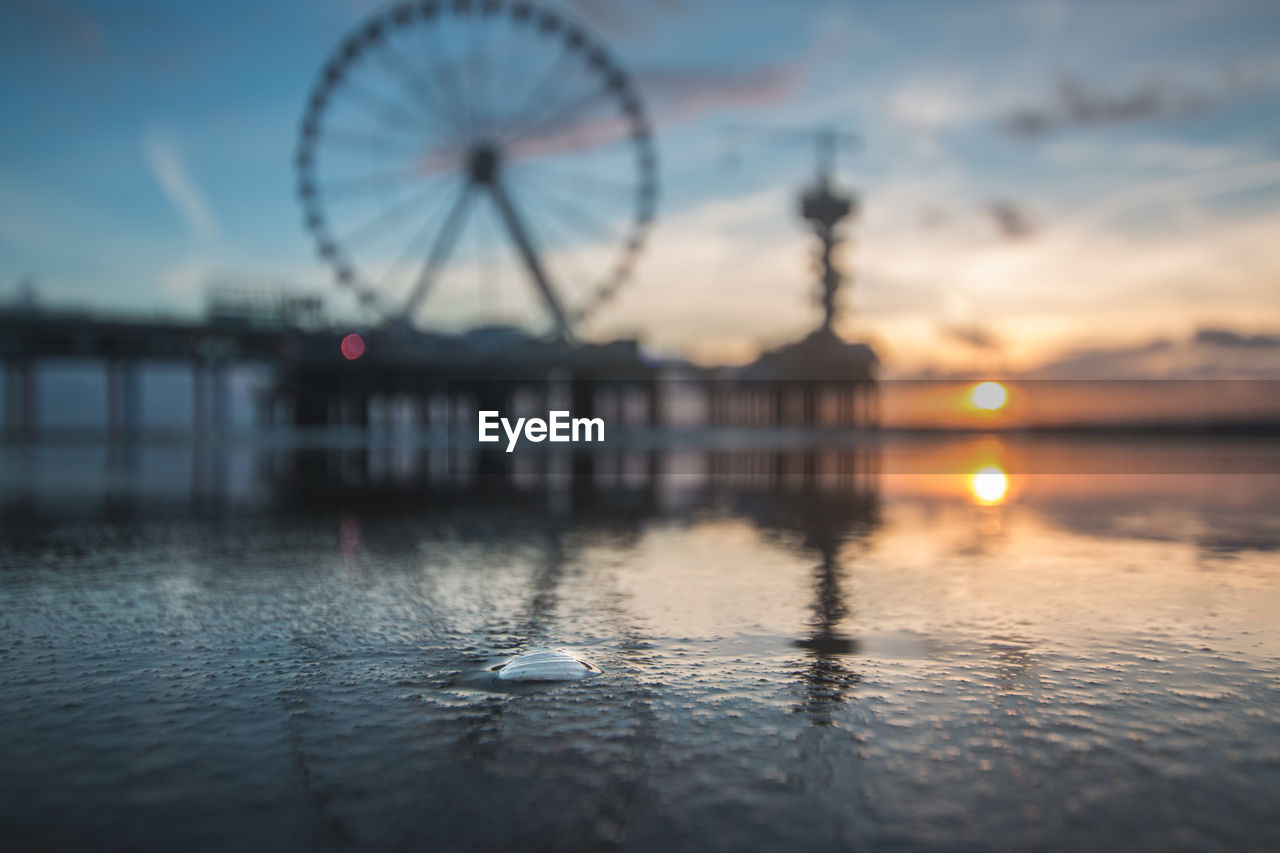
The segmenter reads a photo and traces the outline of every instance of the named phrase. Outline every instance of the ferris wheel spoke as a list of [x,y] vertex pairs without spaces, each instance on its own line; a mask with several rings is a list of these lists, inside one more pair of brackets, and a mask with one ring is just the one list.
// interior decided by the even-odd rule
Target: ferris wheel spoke
[[347,195],[372,192],[409,179],[426,180],[430,181],[453,176],[444,172],[432,174],[424,173],[420,169],[403,167],[397,169],[370,173],[330,180],[319,186],[325,195]]
[[457,239],[458,233],[465,221],[473,193],[473,187],[469,182],[462,186],[455,203],[451,209],[446,220],[437,234],[425,264],[414,285],[404,309],[404,316],[409,317],[415,314],[437,276],[440,268],[445,262]]
[[477,283],[477,291],[480,298],[481,310],[492,310],[502,302],[500,287],[500,251],[494,247],[499,243],[499,237],[494,219],[495,213],[490,206],[481,205],[477,211],[475,223],[477,257],[476,261]]
[[344,91],[348,95],[347,99],[371,116],[384,124],[409,133],[421,136],[428,128],[421,116],[416,115],[401,102],[389,98],[348,77]]
[[458,197],[458,192],[466,185],[459,185],[452,194],[445,193],[424,217],[422,224],[388,267],[377,283],[379,291],[386,291],[396,270],[410,261],[413,257],[421,255],[427,248],[424,244],[435,233],[442,219],[454,205]]
[[542,296],[552,316],[559,335],[566,340],[571,340],[572,336],[567,315],[562,306],[559,299],[546,276],[535,247],[524,224],[504,186],[500,180],[495,180],[490,185],[491,193],[511,237],[521,255],[535,285]]
[[514,158],[531,163],[540,159],[571,156],[580,161],[586,156],[610,153],[618,142],[627,143],[631,134],[629,129],[611,117],[585,115],[575,122],[563,127],[556,127],[554,123],[548,122],[546,128],[530,132],[510,143]]
[[463,68],[463,58],[459,58],[450,68],[452,78],[456,81],[462,110],[468,130],[468,139],[474,140],[479,132],[478,119],[476,115],[475,102]]
[[465,137],[465,130],[459,121],[456,113],[445,104],[439,92],[426,84],[426,79],[395,50],[389,46],[379,53],[380,60],[386,68],[402,80],[402,84],[429,118],[444,117],[453,128],[455,143]]
[[340,242],[345,246],[354,247],[362,244],[379,232],[385,234],[393,232],[397,224],[402,221],[438,192],[438,187],[429,186],[408,197],[385,208],[381,211],[354,228],[341,238]]
[[455,132],[455,142],[463,142],[469,135],[466,114],[465,98],[450,77],[441,73],[443,67],[441,63],[430,61],[430,57],[445,51],[436,50],[430,42],[421,38],[411,39],[417,45],[407,45],[409,55],[421,54],[429,58],[425,64],[411,61],[399,47],[393,48],[388,46],[387,50],[394,55],[401,74],[413,82],[413,88],[424,98],[430,101],[447,120]]
[[498,131],[499,138],[509,142],[511,131],[526,120],[525,116],[550,84],[559,81],[558,72],[572,52],[566,44],[531,86],[525,92],[524,96],[518,100],[515,108],[509,113],[509,117]]
[[330,144],[353,152],[381,150],[388,154],[405,156],[421,147],[420,143],[404,135],[398,136],[340,128],[327,128],[320,139],[323,144]]
[[435,80],[439,81],[441,90],[449,92],[449,100],[462,130],[464,139],[473,139],[476,130],[469,95],[465,85],[464,74],[459,70],[460,58],[456,52],[447,47],[438,47],[430,41],[423,40],[425,54],[429,57],[442,56],[442,61],[431,61],[427,63],[426,70]]
[[613,243],[619,239],[615,232],[600,224],[596,219],[584,216],[581,212],[548,198],[545,205],[542,209],[545,216],[563,226],[564,230],[574,232],[588,243],[593,242]]
[[[493,80],[495,92],[500,93],[508,91],[507,83],[511,80],[511,66],[519,52],[515,49],[520,36],[523,32],[523,27],[508,20],[502,48],[497,54],[497,58]],[[496,135],[501,128],[502,120],[495,112],[493,131]]]
[[[580,130],[585,125],[580,114],[595,102],[605,100],[610,94],[608,87],[600,87],[567,103],[563,103],[543,117],[516,130],[513,140],[514,145],[524,140],[538,139],[544,131],[553,130],[559,125],[567,128]],[[551,134],[551,138],[564,138],[570,134],[562,132]],[[574,123],[569,123],[568,119],[575,119]]]
[[530,229],[538,244],[552,250],[555,255],[555,266],[565,273],[565,278],[584,284],[590,284],[592,277],[584,274],[578,262],[579,258],[574,248],[575,241],[560,227],[551,228],[547,226],[553,221],[546,217],[542,217],[537,220],[537,226],[530,224]]
[[437,62],[427,66],[428,70],[438,82],[441,92],[448,92],[447,99],[450,103],[449,108],[454,122],[460,129],[461,139],[465,141],[474,137],[474,130],[466,95],[461,89],[460,76],[450,64]]
[[500,44],[499,36],[495,33],[485,38],[485,71],[486,89],[484,102],[487,121],[486,132],[492,137],[496,131],[500,118],[502,91],[502,81],[500,75],[505,53],[511,50],[511,40],[509,36]]
[[533,191],[544,201],[544,210],[556,212],[558,218],[566,222],[573,223],[579,232],[587,232],[607,241],[615,241],[620,238],[616,231],[607,227],[598,214],[584,207],[576,202],[549,192],[544,185],[538,185]]
[[[487,81],[488,51],[487,46],[482,52],[480,45],[483,40],[483,27],[477,27],[473,23],[468,29],[468,53],[466,65],[471,79],[472,102],[474,106],[476,117],[476,131],[482,134],[488,133],[490,107]],[[483,22],[483,17],[476,16],[474,20]]]

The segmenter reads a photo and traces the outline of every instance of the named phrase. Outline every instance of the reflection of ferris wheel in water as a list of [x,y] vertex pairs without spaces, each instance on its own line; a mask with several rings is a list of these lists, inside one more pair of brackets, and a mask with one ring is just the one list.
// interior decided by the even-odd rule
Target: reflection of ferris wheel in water
[[[560,337],[570,338],[572,325],[608,300],[626,280],[652,221],[656,194],[656,158],[640,101],[629,80],[590,34],[561,15],[523,0],[428,0],[397,5],[371,18],[344,41],[326,65],[306,107],[297,159],[299,190],[308,227],[340,283],[352,289],[365,307],[412,324],[429,316],[448,324],[461,324],[467,314],[514,318],[548,310]],[[431,293],[439,310],[423,310]]]

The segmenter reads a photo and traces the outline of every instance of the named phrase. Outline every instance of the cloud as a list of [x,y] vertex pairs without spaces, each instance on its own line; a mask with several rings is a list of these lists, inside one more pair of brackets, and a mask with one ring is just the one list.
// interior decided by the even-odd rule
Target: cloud
[[980,350],[996,351],[1000,350],[1003,344],[999,335],[990,327],[977,323],[945,323],[938,327],[939,332],[946,337]]
[[[634,77],[638,88],[650,103],[648,117],[653,126],[662,128],[701,117],[705,113],[724,108],[755,108],[783,102],[798,86],[804,69],[800,65],[780,63],[740,72],[672,68],[639,72]],[[564,111],[557,122],[538,121],[527,128],[522,139],[511,145],[515,157],[533,157],[595,148],[627,136],[631,128],[629,119],[612,109],[602,110],[597,106],[593,111],[581,106]],[[440,162],[449,169],[454,162],[449,154]]]
[[1025,373],[1028,378],[1061,379],[1107,378],[1112,379],[1156,376],[1166,371],[1157,366],[1168,362],[1175,349],[1174,343],[1166,339],[1157,339],[1139,345],[1082,349],[1069,352],[1064,355]]
[[1280,349],[1280,335],[1269,335],[1265,334],[1245,335],[1226,329],[1212,328],[1202,328],[1197,333],[1193,342],[1198,345],[1235,348],[1260,349]]
[[1003,119],[1002,126],[1007,133],[1018,138],[1035,139],[1068,129],[1114,125],[1154,119],[1188,116],[1205,111],[1216,105],[1219,95],[1185,89],[1170,80],[1158,78],[1146,80],[1121,91],[1109,91],[1089,85],[1070,75],[1063,75],[1057,82],[1055,94],[1050,103],[1044,106],[1016,108]]
[[160,273],[160,284],[164,293],[171,296],[191,296],[197,294],[207,284],[214,273],[215,269],[211,261],[201,256],[185,258]]
[[[1069,351],[1110,344],[1129,345],[1187,331],[1193,326],[1249,330],[1272,301],[1280,264],[1275,238],[1280,216],[1273,205],[1240,207],[1224,203],[1238,193],[1253,193],[1280,184],[1280,161],[1266,161],[1214,172],[1144,181],[1120,180],[1115,189],[1084,193],[1084,205],[1040,200],[1054,224],[1031,239],[1007,240],[993,235],[989,219],[953,215],[961,207],[983,209],[970,179],[943,173],[925,179],[913,175],[878,184],[857,231],[852,299],[861,328],[873,328],[887,342],[884,354],[888,369],[906,376],[932,363],[941,371],[969,371],[995,357],[1011,371],[1031,369]],[[1001,350],[975,349],[963,333],[975,324],[1001,332]],[[920,228],[919,210],[939,199],[948,201],[948,227]]]
[[1111,140],[1075,136],[1048,143],[1043,150],[1046,161],[1056,168],[1091,172],[1103,169],[1113,173],[1128,172],[1138,176],[1144,173],[1190,173],[1219,171],[1259,161],[1267,156],[1266,150],[1255,141],[1232,144],[1210,144],[1163,139],[1121,143]]
[[158,185],[168,201],[183,220],[193,236],[208,243],[216,238],[220,229],[205,194],[190,174],[176,141],[164,131],[153,129],[145,133],[142,141],[143,157]]
[[1036,233],[1037,227],[1025,209],[1016,203],[1006,200],[994,200],[987,205],[987,212],[1001,234],[1010,239],[1023,239]]
[[1259,61],[1241,61],[1220,69],[1199,69],[1192,79],[1164,74],[1155,74],[1123,86],[1108,88],[1084,81],[1072,74],[1061,74],[1046,104],[1018,107],[1006,112],[999,122],[1002,129],[1011,136],[1024,139],[1037,139],[1072,129],[1102,127],[1147,121],[1189,117],[1207,112],[1252,96],[1274,92],[1280,79],[1280,63],[1269,58]]
[[806,63],[776,63],[744,71],[719,71],[702,69],[674,68],[640,71],[635,74],[637,85],[654,103],[657,122],[663,124],[695,117],[710,110],[728,107],[760,107],[781,102],[796,91],[807,68]]
[[568,0],[567,5],[592,25],[614,38],[635,38],[648,35],[663,15],[679,11],[683,4],[678,0],[653,0],[643,3],[618,3],[613,0]]
[[890,118],[912,129],[933,132],[967,122],[983,113],[983,100],[954,80],[926,80],[910,80],[900,85],[888,96],[885,107]]
[[125,71],[145,74],[170,73],[188,64],[197,49],[192,39],[183,37],[176,46],[175,23],[165,4],[95,4],[62,0],[0,0],[0,18],[5,18],[4,47],[7,54],[26,55],[28,64],[32,61],[54,63],[60,72],[68,71],[86,86],[91,85],[95,98],[107,94],[108,81],[102,77],[103,72]]
[[49,0],[7,0],[0,4],[5,12],[12,14],[18,23],[26,23],[36,35],[51,42],[60,49],[74,54],[95,55],[102,52],[104,44],[103,30],[99,22],[89,15],[66,4]]
[[1272,379],[1280,377],[1280,334],[1247,334],[1224,328],[1201,328],[1187,339],[1175,340],[1160,338],[1128,346],[1076,350],[1026,373],[1027,377],[1049,379],[1142,379],[1251,378]]

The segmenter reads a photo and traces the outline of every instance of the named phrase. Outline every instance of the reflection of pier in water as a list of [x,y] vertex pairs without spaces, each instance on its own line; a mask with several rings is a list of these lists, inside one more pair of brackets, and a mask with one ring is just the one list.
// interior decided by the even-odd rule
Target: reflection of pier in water
[[[187,513],[216,516],[247,511],[290,514],[300,511],[344,525],[354,519],[411,519],[415,525],[448,524],[458,537],[531,536],[544,543],[545,557],[534,586],[536,593],[509,642],[544,642],[552,635],[564,565],[576,556],[565,535],[580,530],[605,532],[625,543],[636,539],[651,522],[685,522],[693,516],[746,519],[767,538],[815,557],[809,630],[795,640],[804,695],[799,708],[822,724],[858,679],[840,661],[857,650],[857,641],[847,631],[846,555],[880,526],[879,451],[875,444],[836,449],[816,446],[725,451],[702,451],[662,447],[607,449],[587,454],[545,450],[512,454],[389,444],[340,447],[240,448],[218,445],[140,450],[139,454],[164,453],[160,460],[108,453],[106,487],[86,509],[93,515],[97,505],[114,521]],[[41,516],[62,511],[85,512],[68,494],[51,500],[19,489],[6,495],[0,524],[15,541],[41,537]],[[168,483],[157,493],[148,493],[148,475],[180,473],[182,453],[188,453],[190,501],[175,500]],[[620,612],[622,632],[639,646],[644,642]]]
[[500,511],[523,517],[545,531],[547,554],[523,631],[523,643],[542,643],[558,599],[556,586],[568,554],[561,534],[576,527],[604,527],[631,537],[646,520],[704,511],[747,519],[766,535],[815,556],[810,633],[794,641],[805,656],[798,670],[805,694],[797,709],[822,726],[860,678],[842,663],[842,658],[858,651],[858,641],[847,632],[846,551],[867,541],[880,524],[879,459],[874,449],[797,448],[689,454],[659,450],[597,452],[585,458],[580,454],[524,454],[514,460],[504,455],[430,451],[377,458],[365,450],[296,451],[291,461],[277,470],[282,496],[328,503],[337,499],[367,508],[398,504],[447,512]]
[[813,570],[814,592],[809,635],[794,641],[806,653],[801,672],[806,694],[797,709],[809,715],[816,725],[829,724],[833,708],[844,701],[849,690],[860,677],[843,665],[840,658],[858,651],[858,640],[843,631],[849,610],[845,560],[845,549],[865,543],[881,523],[878,487],[878,458],[877,454],[808,450],[793,458],[765,453],[754,460],[756,474],[745,479],[773,488],[735,490],[735,512],[748,517],[766,534],[787,537],[799,536],[798,548],[818,558]]
[[566,520],[566,524],[625,517],[641,520],[711,509],[749,517],[768,530],[791,526],[815,543],[841,538],[849,512],[860,517],[875,507],[879,475],[878,450],[873,446],[854,446],[836,449],[805,446],[784,449],[688,450],[663,447],[610,449],[590,452],[536,452],[518,453],[397,446],[298,448],[262,451],[257,458],[258,475],[280,504],[306,503],[413,509],[469,506],[521,509]]

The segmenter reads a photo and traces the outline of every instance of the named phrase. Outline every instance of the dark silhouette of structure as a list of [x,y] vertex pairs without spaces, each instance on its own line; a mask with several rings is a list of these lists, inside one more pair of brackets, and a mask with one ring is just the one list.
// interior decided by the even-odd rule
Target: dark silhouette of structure
[[[628,277],[653,220],[657,193],[657,159],[642,103],[629,77],[590,30],[562,12],[526,1],[488,0],[482,3],[397,3],[372,15],[350,33],[325,64],[306,104],[296,158],[299,197],[320,257],[333,268],[336,281],[385,318],[412,327],[466,228],[475,205],[488,201],[551,322],[553,337],[566,343],[574,339],[573,325],[609,300]],[[539,215],[576,234],[617,244],[617,256],[577,302],[571,302],[551,274],[528,215],[535,207]],[[367,254],[374,235],[397,235],[406,258],[426,257],[402,296]],[[415,61],[425,44],[444,46],[458,25],[469,29],[473,51],[429,50],[430,63]],[[523,182],[538,156],[573,155],[555,163],[554,180]],[[584,155],[605,149],[618,153],[607,175],[582,168]],[[621,232],[605,233],[602,221],[624,210]],[[479,31],[502,34],[501,54],[491,38],[479,37]],[[608,202],[616,194],[628,199],[623,209]],[[490,78],[499,71],[505,72],[500,90]],[[360,112],[346,109],[363,102]]]
[[751,428],[874,428],[878,420],[874,353],[863,344],[846,344],[824,328],[796,344],[769,352],[745,368],[708,368],[651,358],[633,341],[573,345],[534,337],[514,328],[488,327],[457,335],[418,332],[392,325],[365,332],[366,350],[360,359],[345,359],[340,345],[347,330],[240,322],[224,314],[204,322],[98,317],[87,313],[26,308],[0,308],[0,355],[5,371],[5,439],[34,440],[40,435],[40,392],[36,365],[46,361],[89,360],[103,363],[107,379],[107,435],[128,438],[142,431],[139,369],[146,364],[185,365],[192,373],[194,435],[226,434],[229,416],[228,373],[237,364],[269,366],[272,378],[256,405],[261,429],[369,429],[372,412],[392,402],[407,404],[417,428],[432,427],[433,402],[444,402],[444,412],[509,411],[518,398],[547,401],[554,387],[568,389],[567,407],[578,416],[597,416],[622,396],[635,394],[645,399],[643,425],[656,429],[670,425],[663,403],[670,386],[701,389],[708,426]]
[[778,426],[808,426],[873,427],[879,424],[879,399],[876,382],[879,360],[869,344],[845,342],[833,328],[841,309],[838,292],[847,279],[836,263],[834,252],[845,239],[839,226],[857,212],[856,197],[835,187],[836,152],[857,143],[857,138],[829,127],[803,128],[763,128],[736,126],[730,130],[738,135],[749,133],[775,141],[813,143],[817,170],[814,182],[799,194],[799,212],[818,238],[817,270],[819,279],[818,300],[823,315],[819,327],[803,339],[762,353],[756,361],[743,368],[718,374],[732,381],[722,383],[711,390],[713,423]]
[[[106,363],[109,436],[134,436],[142,426],[138,366],[159,361],[189,365],[193,376],[193,425],[195,434],[225,433],[228,421],[227,369],[245,361],[270,367],[272,379],[257,401],[260,428],[369,430],[374,409],[408,409],[412,426],[430,430],[435,411],[451,424],[457,412],[510,411],[520,399],[549,400],[556,389],[568,388],[566,406],[576,417],[595,417],[608,400],[618,421],[628,419],[620,398],[642,395],[647,427],[667,427],[665,383],[675,375],[701,389],[709,426],[756,428],[868,428],[877,425],[876,356],[867,345],[844,343],[833,330],[843,276],[833,260],[841,223],[854,212],[853,198],[833,187],[835,153],[849,138],[830,129],[804,132],[818,144],[818,179],[801,196],[801,213],[820,239],[822,326],[801,342],[767,352],[745,368],[709,369],[647,357],[633,339],[599,344],[577,342],[573,325],[611,297],[630,274],[657,205],[656,156],[644,110],[631,82],[595,37],[564,15],[528,2],[493,1],[484,3],[402,3],[378,12],[353,31],[324,66],[304,110],[296,159],[304,221],[340,286],[351,289],[378,321],[350,347],[352,329],[323,328],[316,299],[220,292],[210,299],[206,323],[105,317],[40,309],[33,299],[0,309],[0,355],[7,376],[5,438],[30,441],[39,431],[38,360],[94,359]],[[497,325],[449,335],[415,328],[423,301],[439,279],[474,203],[488,197],[522,266],[551,318],[547,337]],[[614,166],[626,197],[626,226],[613,264],[576,305],[557,289],[531,226],[570,221],[591,232],[608,216],[584,207],[601,175],[560,175],[552,185],[573,188],[573,199],[548,203],[552,190],[516,191],[516,176],[542,155],[572,155],[570,164],[608,145],[626,153]],[[432,38],[459,22],[475,28],[503,25],[520,44],[501,58],[508,65],[542,49],[551,55],[519,96],[478,106],[456,82],[472,69],[457,66],[493,58],[445,55],[442,67],[408,67],[399,49],[407,39]],[[360,267],[366,238],[414,233],[400,257],[426,256],[401,301]],[[382,74],[395,99],[370,105],[368,81],[356,83],[357,74]],[[580,91],[547,93],[541,81],[560,78]],[[344,212],[353,196],[364,199],[355,221]],[[577,75],[559,73],[577,63]]]

